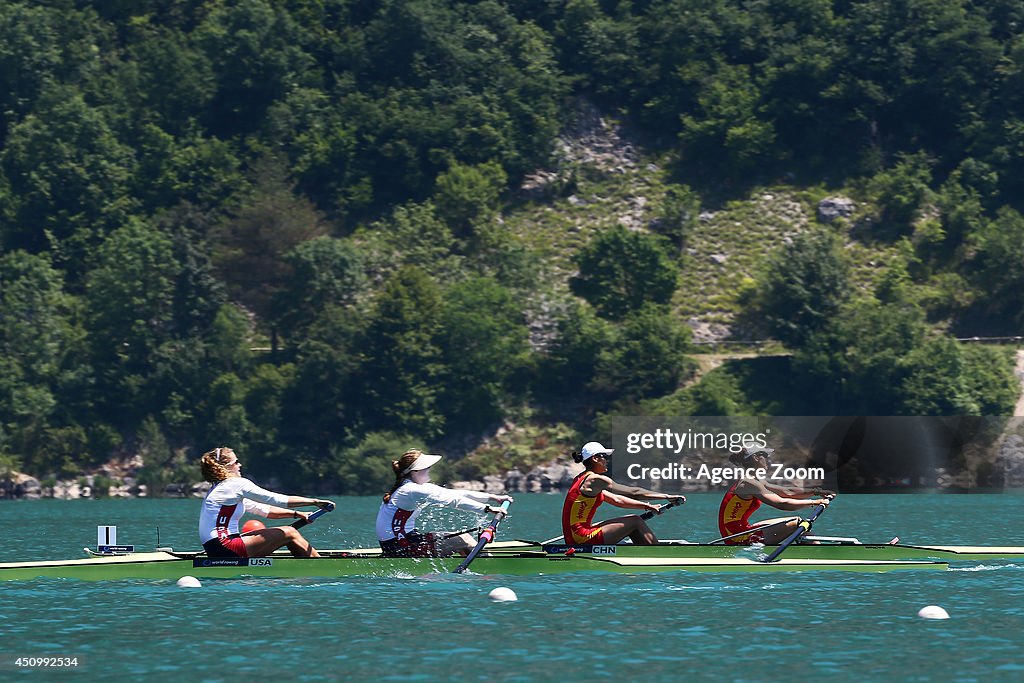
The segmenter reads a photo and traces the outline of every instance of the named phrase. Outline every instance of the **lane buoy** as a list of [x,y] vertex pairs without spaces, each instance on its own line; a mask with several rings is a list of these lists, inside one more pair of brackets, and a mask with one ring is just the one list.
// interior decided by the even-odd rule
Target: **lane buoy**
[[918,611],[918,616],[925,619],[950,619],[948,612],[940,606],[934,605],[929,605],[922,608]]
[[183,588],[197,588],[201,587],[201,583],[196,577],[190,576],[183,576],[177,580],[176,586]]
[[509,588],[505,587],[499,587],[490,591],[488,598],[494,602],[506,602],[519,600],[516,593]]
[[266,528],[265,524],[258,520],[252,519],[254,520],[249,520],[243,525],[242,529],[242,533],[247,533],[253,531],[261,530]]

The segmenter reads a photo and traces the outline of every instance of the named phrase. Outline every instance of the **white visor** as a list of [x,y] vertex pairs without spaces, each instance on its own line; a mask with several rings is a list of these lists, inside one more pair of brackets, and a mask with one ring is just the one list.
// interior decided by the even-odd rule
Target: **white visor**
[[421,454],[412,464],[403,471],[403,474],[407,474],[413,471],[423,470],[428,468],[440,461],[442,456],[430,454]]

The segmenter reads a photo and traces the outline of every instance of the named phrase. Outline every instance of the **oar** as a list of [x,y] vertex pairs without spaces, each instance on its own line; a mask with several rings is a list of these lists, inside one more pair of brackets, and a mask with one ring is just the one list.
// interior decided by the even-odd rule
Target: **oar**
[[640,515],[641,519],[648,520],[657,515],[660,515],[671,508],[681,505],[685,502],[684,498],[680,497],[667,504],[659,506],[654,510],[648,511]]
[[500,521],[507,515],[510,501],[504,501],[499,510],[489,524],[483,530],[480,535],[478,543],[462,562],[452,573],[463,573],[481,551],[493,538]]
[[717,544],[717,543],[738,537],[752,534],[756,532],[782,525],[788,524],[790,520],[788,519],[784,519],[770,524],[751,527],[750,529],[716,539],[707,543],[707,545]]
[[484,527],[479,526],[460,531],[452,532],[439,536],[435,536],[435,540],[445,540],[466,534],[471,534],[480,531],[482,531]]
[[326,506],[315,511],[306,518],[300,519],[290,525],[297,529],[305,526],[313,522],[318,518],[323,515],[334,510],[335,506],[332,502]]
[[[660,506],[655,510],[648,511],[640,515],[641,519],[648,520],[657,515],[659,515],[671,508],[685,503],[685,499],[681,497],[670,503]],[[541,545],[549,545],[565,538],[562,534],[553,538],[541,542]]]
[[797,529],[788,537],[769,555],[762,562],[769,563],[775,561],[784,551],[802,535],[810,530],[813,523],[820,514],[827,508],[828,504],[824,503],[818,505],[813,513],[806,519],[802,521],[797,525]]

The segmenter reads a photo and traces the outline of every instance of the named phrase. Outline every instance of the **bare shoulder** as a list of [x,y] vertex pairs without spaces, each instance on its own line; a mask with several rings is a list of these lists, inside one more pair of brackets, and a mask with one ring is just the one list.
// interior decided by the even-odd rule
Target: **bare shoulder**
[[615,483],[611,478],[605,475],[593,473],[586,479],[583,488],[595,493],[605,490],[614,485]]
[[766,491],[765,487],[760,480],[742,479],[737,485],[735,491],[736,494],[746,497],[763,495]]

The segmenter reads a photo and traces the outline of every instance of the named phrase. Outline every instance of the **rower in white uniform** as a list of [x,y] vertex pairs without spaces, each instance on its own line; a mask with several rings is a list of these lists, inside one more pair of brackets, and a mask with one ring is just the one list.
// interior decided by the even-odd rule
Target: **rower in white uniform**
[[409,450],[398,460],[391,462],[396,479],[391,491],[384,496],[376,520],[376,532],[384,555],[392,557],[441,557],[468,553],[476,543],[476,539],[468,533],[455,534],[448,536],[420,532],[416,527],[417,516],[424,507],[432,505],[446,506],[477,513],[498,513],[500,508],[490,504],[513,500],[509,496],[478,492],[446,489],[430,482],[430,467],[442,458],[438,455],[425,454],[418,450]]
[[201,460],[203,477],[213,485],[203,501],[199,525],[200,540],[209,557],[259,557],[268,555],[285,545],[295,557],[319,557],[318,553],[294,526],[271,527],[239,534],[238,522],[245,512],[270,519],[289,518],[308,520],[310,513],[289,509],[306,506],[315,506],[321,508],[333,508],[334,504],[328,500],[280,494],[263,489],[241,475],[241,464],[233,449],[226,447],[219,447],[204,454]]

